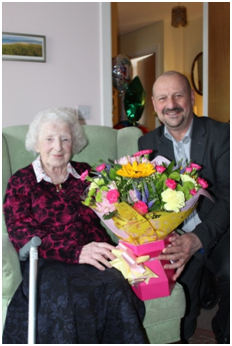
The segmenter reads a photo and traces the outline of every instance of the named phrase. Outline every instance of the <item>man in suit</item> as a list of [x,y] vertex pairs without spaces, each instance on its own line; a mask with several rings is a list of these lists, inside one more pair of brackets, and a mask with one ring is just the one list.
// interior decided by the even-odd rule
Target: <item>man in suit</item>
[[230,188],[230,176],[229,172],[230,160],[230,132],[228,124],[219,122],[207,117],[198,117],[193,113],[194,93],[187,78],[183,75],[175,71],[168,71],[159,77],[154,84],[152,101],[156,112],[162,125],[141,137],[138,142],[139,150],[153,149],[150,159],[154,158],[158,155],[162,155],[172,161],[184,163],[189,160],[201,166],[200,176],[208,182],[209,186],[208,190],[213,198],[214,202],[204,196],[200,198],[197,208],[181,226],[185,234],[181,235],[174,233],[170,240],[170,245],[164,249],[158,259],[163,260],[171,260],[171,264],[166,264],[164,268],[177,269],[173,278],[182,284],[186,293],[187,307],[186,314],[182,322],[182,342],[187,343],[188,338],[194,334],[197,317],[199,313],[199,294],[202,275],[205,266],[210,269],[217,278],[220,297],[219,308],[212,322],[213,330],[218,343],[229,343],[229,313],[230,303],[229,277],[230,273],[229,266],[229,254]]

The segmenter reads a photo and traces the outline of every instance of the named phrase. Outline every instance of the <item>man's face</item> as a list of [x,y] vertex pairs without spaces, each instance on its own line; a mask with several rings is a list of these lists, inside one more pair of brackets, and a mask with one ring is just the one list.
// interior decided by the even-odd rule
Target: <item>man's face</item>
[[174,74],[175,75],[163,76],[158,78],[154,85],[152,101],[160,121],[165,124],[167,128],[171,131],[183,131],[187,130],[191,122],[193,115],[192,108],[194,104],[194,93],[188,89],[186,82],[180,75]]

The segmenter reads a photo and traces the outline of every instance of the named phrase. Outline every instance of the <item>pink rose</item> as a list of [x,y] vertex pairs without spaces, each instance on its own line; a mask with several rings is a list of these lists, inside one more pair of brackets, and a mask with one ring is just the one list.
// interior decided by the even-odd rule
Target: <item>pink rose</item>
[[207,181],[199,177],[197,179],[197,183],[203,187],[201,188],[207,188],[208,186],[208,185]]
[[104,170],[106,166],[105,164],[102,164],[98,166],[96,168],[97,173],[98,172],[100,172]]
[[148,212],[148,208],[146,204],[143,202],[141,201],[139,201],[135,203],[133,207],[134,207],[134,208],[139,214],[143,215],[147,213]]
[[116,209],[114,205],[115,204],[110,204],[106,197],[107,193],[106,191],[102,191],[102,202],[96,203],[96,211],[104,214],[109,214],[111,212],[115,211]]
[[190,166],[191,168],[195,168],[196,170],[200,170],[202,167],[200,165],[193,163],[191,163]]
[[141,151],[140,151],[134,154],[133,156],[136,157],[137,156],[148,155],[154,151],[152,150],[143,150]]
[[177,185],[178,184],[174,181],[176,180],[171,179],[167,179],[165,185],[166,183],[166,186],[173,190],[175,190],[175,189]]
[[88,170],[85,170],[81,175],[80,177],[81,181],[84,181],[87,176],[88,176]]
[[195,195],[197,193],[196,189],[193,189],[189,191],[191,195]]
[[186,167],[185,172],[190,173],[192,172],[193,168],[191,167]]
[[109,202],[110,203],[112,204],[117,202],[118,198],[120,195],[117,189],[112,189],[114,190],[109,190],[107,193],[106,197]]
[[166,170],[166,167],[160,165],[156,165],[155,167],[157,171],[157,172],[162,173]]

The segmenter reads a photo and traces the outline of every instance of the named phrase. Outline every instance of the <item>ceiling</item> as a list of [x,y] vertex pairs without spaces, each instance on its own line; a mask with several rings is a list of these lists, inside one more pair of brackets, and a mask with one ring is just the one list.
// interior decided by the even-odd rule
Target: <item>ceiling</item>
[[182,3],[174,2],[117,2],[118,10],[118,32],[119,36],[123,35],[142,28],[162,20],[171,19],[171,11],[172,7],[180,5],[181,6],[185,6],[187,10],[187,19],[191,19],[199,17],[203,15],[203,2],[180,2]]

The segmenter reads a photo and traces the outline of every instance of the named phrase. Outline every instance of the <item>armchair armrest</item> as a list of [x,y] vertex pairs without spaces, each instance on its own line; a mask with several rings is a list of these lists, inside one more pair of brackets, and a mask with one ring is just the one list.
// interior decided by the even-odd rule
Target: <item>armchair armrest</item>
[[9,239],[8,234],[3,232],[2,237],[2,296],[7,299],[11,299],[14,293],[21,282],[22,281],[22,277],[20,267],[19,258],[17,253]]

